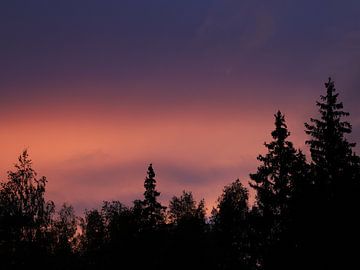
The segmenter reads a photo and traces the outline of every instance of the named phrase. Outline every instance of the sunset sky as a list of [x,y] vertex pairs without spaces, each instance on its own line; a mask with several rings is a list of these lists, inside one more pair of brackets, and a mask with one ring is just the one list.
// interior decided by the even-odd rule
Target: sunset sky
[[79,215],[85,208],[98,207],[103,200],[119,200],[128,204],[142,196],[144,179],[148,164],[153,162],[162,202],[166,204],[173,195],[179,195],[182,190],[192,190],[197,200],[205,198],[208,208],[212,208],[224,185],[239,178],[246,184],[258,165],[257,155],[264,152],[263,142],[271,140],[270,133],[273,128],[273,115],[279,108],[286,116],[295,146],[307,151],[303,123],[316,115],[315,101],[325,91],[323,83],[331,76],[353,124],[352,140],[360,142],[360,0],[273,0],[96,0],[29,1],[5,0],[0,2],[0,175],[2,181],[6,180],[6,172],[12,168],[22,150],[28,147],[36,172],[48,178],[47,197],[59,204],[65,201],[74,205]]

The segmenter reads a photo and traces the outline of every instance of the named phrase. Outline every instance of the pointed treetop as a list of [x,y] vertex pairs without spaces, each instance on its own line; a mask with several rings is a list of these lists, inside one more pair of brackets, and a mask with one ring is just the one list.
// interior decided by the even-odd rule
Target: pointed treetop
[[[334,92],[336,92],[334,81],[329,76],[328,80],[329,81],[324,83],[324,84],[326,88],[326,96],[320,95],[321,100],[326,101],[326,104],[323,104],[319,102],[317,102],[317,104],[321,109],[334,110],[342,109],[343,108],[343,104],[341,102],[337,103],[337,98],[339,94]],[[325,106],[327,105],[328,107]]]
[[334,80],[333,82],[330,76],[328,79],[328,80],[329,81],[324,83],[326,88],[327,88],[327,94],[329,95],[336,91],[335,87],[334,86]]
[[151,179],[155,177],[155,173],[153,167],[152,168],[152,164],[151,162],[148,168],[148,172],[147,173],[149,178]]
[[326,82],[324,83],[327,88],[331,85],[334,86],[334,82],[332,81],[331,77],[328,77],[328,82]]
[[148,168],[147,175],[144,182],[145,191],[144,194],[144,199],[145,200],[141,201],[142,214],[141,214],[145,225],[151,228],[163,222],[165,218],[164,213],[166,207],[163,207],[160,202],[156,201],[160,194],[161,193],[156,190],[156,186],[155,173],[151,162]]
[[285,141],[285,140],[290,134],[290,132],[288,132],[286,123],[285,122],[285,115],[282,114],[280,110],[274,115],[275,119],[275,129],[271,134],[274,139],[278,139],[281,141]]
[[326,171],[326,175],[331,171],[335,174],[337,174],[344,169],[340,166],[346,165],[353,154],[352,148],[355,147],[355,143],[352,143],[347,140],[346,135],[352,133],[352,125],[347,121],[343,120],[343,117],[349,116],[349,112],[343,111],[343,103],[338,100],[339,92],[338,94],[335,88],[334,83],[330,77],[326,83],[325,81],[326,92],[326,96],[320,95],[321,100],[316,102],[320,116],[319,118],[310,118],[310,123],[305,123],[306,133],[311,136],[306,142],[310,147],[311,156],[313,161],[321,171]]

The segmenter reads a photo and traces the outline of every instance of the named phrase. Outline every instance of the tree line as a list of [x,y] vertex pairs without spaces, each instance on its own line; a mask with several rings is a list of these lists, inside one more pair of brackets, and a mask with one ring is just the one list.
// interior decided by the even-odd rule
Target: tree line
[[249,189],[238,179],[224,187],[211,214],[207,218],[204,200],[196,201],[192,193],[184,190],[180,196],[174,196],[166,207],[159,202],[160,193],[156,188],[156,177],[152,163],[148,168],[144,184],[143,198],[135,200],[130,207],[118,201],[106,201],[97,209],[86,210],[82,218],[76,216],[72,206],[64,203],[57,211],[53,202],[44,200],[47,178],[37,176],[27,151],[21,154],[14,169],[8,172],[8,179],[0,184],[0,265],[2,270],[29,267],[55,269],[241,269],[267,270],[272,269],[352,269],[357,263],[360,226],[360,159],[354,151],[355,143],[349,142],[347,136],[352,130],[351,124],[343,119],[350,114],[344,111],[333,82],[330,78],[325,84],[326,92],[316,103],[319,114],[304,125],[308,138],[306,144],[310,147],[311,159],[307,160],[304,154],[293,146],[284,116],[279,110],[274,116],[275,124],[271,142],[265,144],[266,154],[257,156],[259,164],[256,172],[250,174],[249,187],[255,191],[256,197],[254,205],[249,205]]

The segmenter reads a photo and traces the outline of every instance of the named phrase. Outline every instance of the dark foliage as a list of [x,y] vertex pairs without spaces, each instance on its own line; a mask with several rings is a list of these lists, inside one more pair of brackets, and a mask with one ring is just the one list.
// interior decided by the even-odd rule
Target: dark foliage
[[250,236],[251,235],[248,219],[249,212],[248,199],[248,192],[239,179],[224,188],[223,193],[219,198],[217,207],[212,212],[212,222],[214,237],[216,244],[217,265],[219,269],[235,269],[239,267],[243,269],[251,269],[251,265],[253,257],[251,253]]
[[259,165],[256,172],[250,175],[250,187],[256,194],[255,205],[249,206],[249,191],[238,179],[224,188],[208,221],[204,200],[196,201],[192,193],[184,191],[180,196],[175,196],[170,200],[168,208],[160,204],[160,193],[156,188],[155,171],[150,163],[144,183],[144,197],[135,201],[130,207],[118,201],[104,202],[101,208],[86,210],[82,218],[76,217],[72,205],[65,204],[56,212],[54,202],[45,200],[45,189],[47,181],[45,177],[38,178],[26,151],[21,154],[14,170],[8,172],[8,179],[0,183],[0,269],[23,269],[28,266],[37,269],[240,269],[278,270],[287,269],[353,269],[357,264],[357,246],[360,241],[359,219],[360,207],[360,160],[353,150],[355,145],[345,138],[351,131],[350,123],[342,119],[350,114],[343,111],[343,105],[339,100],[332,79],[325,84],[326,93],[317,104],[321,117],[311,119],[309,124],[305,124],[311,156],[310,164],[306,162],[305,154],[293,147],[283,114],[279,111],[275,115],[275,130],[271,133],[273,140],[265,145],[267,153],[258,157]]
[[158,202],[158,198],[161,194],[156,190],[156,186],[155,173],[153,169],[152,164],[150,164],[147,172],[147,176],[144,182],[144,186],[145,190],[144,195],[144,200],[136,200],[134,203],[134,211],[138,216],[142,230],[151,230],[155,229],[165,223],[165,211],[166,207],[162,206],[160,202]]
[[39,262],[43,262],[43,258],[50,254],[49,249],[48,240],[51,235],[51,218],[54,211],[54,202],[46,202],[44,197],[46,182],[46,177],[36,178],[37,174],[32,167],[32,162],[29,158],[26,149],[19,157],[14,171],[8,171],[8,182],[1,183],[0,196],[0,245],[1,263],[7,266],[12,265],[18,266],[31,265],[35,265]]
[[349,122],[342,120],[350,114],[343,111],[343,104],[338,101],[338,94],[334,86],[334,82],[330,79],[325,83],[326,93],[317,104],[320,115],[319,119],[311,119],[311,124],[305,123],[306,132],[311,138],[306,142],[310,147],[312,161],[311,165],[312,171],[312,189],[309,193],[312,207],[308,209],[308,219],[312,221],[306,234],[307,238],[305,244],[303,258],[308,259],[307,264],[313,264],[319,269],[325,269],[333,267],[345,268],[356,263],[356,253],[353,248],[359,240],[359,220],[358,216],[360,203],[359,198],[359,180],[359,157],[352,151],[355,144],[348,142],[346,135],[351,133],[352,128]]
[[253,228],[260,237],[256,244],[258,248],[257,261],[260,268],[265,269],[287,269],[291,267],[291,261],[288,265],[288,259],[294,247],[297,243],[293,236],[288,234],[294,223],[292,214],[298,202],[294,200],[300,200],[303,192],[301,189],[306,186],[306,180],[307,166],[305,161],[305,157],[301,152],[294,149],[292,142],[287,140],[290,134],[287,129],[284,116],[279,110],[275,116],[275,129],[271,134],[274,140],[270,143],[265,143],[265,147],[269,150],[265,156],[260,155],[258,159],[261,163],[256,174],[250,174],[251,181],[250,186],[256,190],[256,210],[252,215],[258,215],[258,219],[257,224]]

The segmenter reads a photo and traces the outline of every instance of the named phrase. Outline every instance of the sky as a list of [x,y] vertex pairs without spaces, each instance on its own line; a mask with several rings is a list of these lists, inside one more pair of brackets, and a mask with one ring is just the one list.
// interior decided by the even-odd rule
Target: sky
[[275,112],[280,109],[285,115],[294,145],[306,152],[304,122],[317,115],[315,102],[325,90],[324,83],[331,75],[345,107],[351,114],[349,119],[354,128],[350,140],[360,142],[360,75],[360,2],[356,0],[276,0],[272,1],[264,0],[91,0],[33,1],[3,0],[0,4],[0,179],[4,182],[22,150],[28,149],[36,171],[48,178],[47,197],[60,205],[63,201],[73,204],[79,215],[83,210],[99,206],[103,200],[119,200],[129,205],[134,200],[142,197],[144,180],[149,162],[153,163],[161,201],[166,205],[173,195],[180,195],[182,190],[192,191],[197,201],[204,197],[209,210],[214,205],[224,186],[239,178],[246,185],[259,164],[255,157],[265,151],[263,143],[271,140]]

